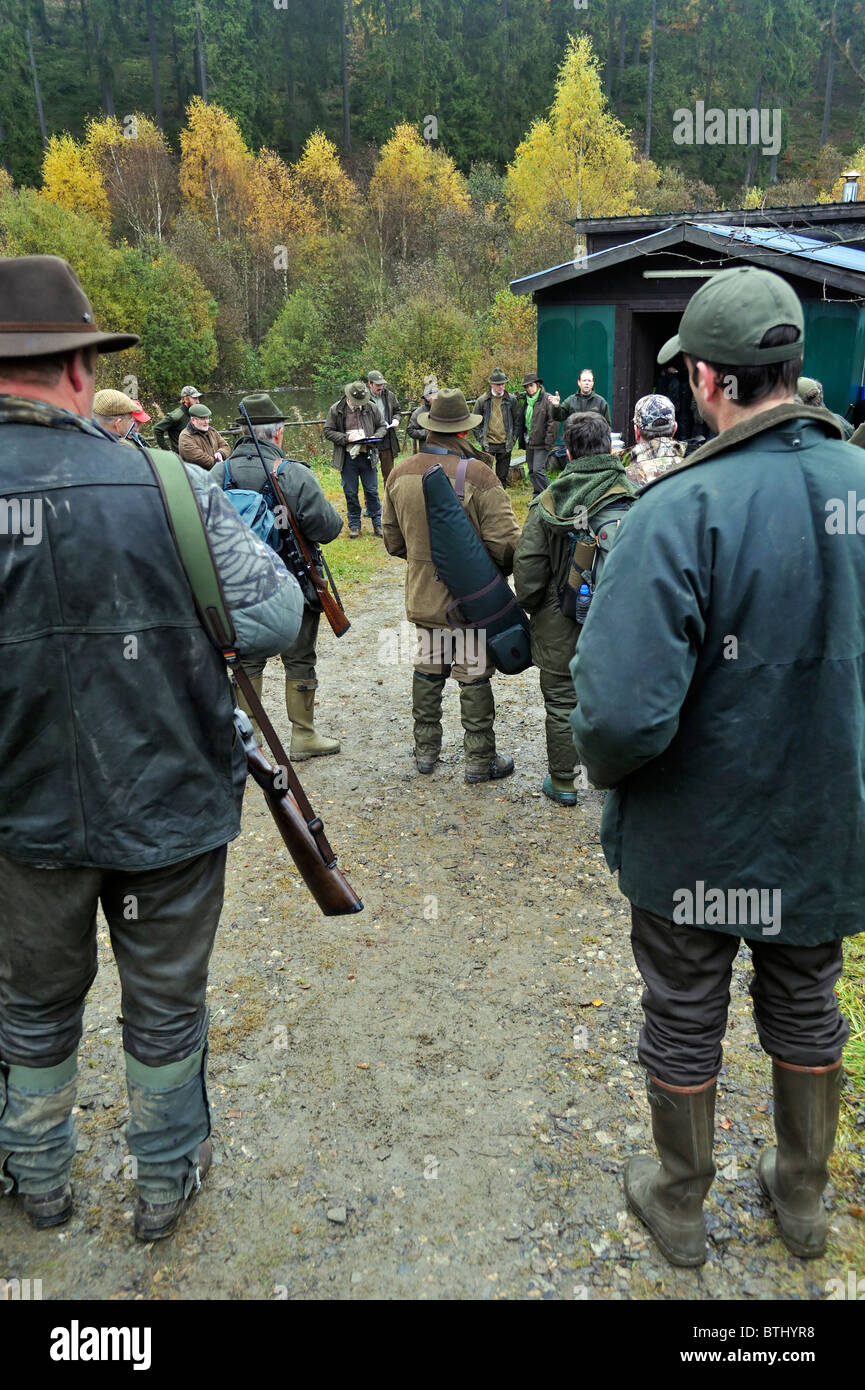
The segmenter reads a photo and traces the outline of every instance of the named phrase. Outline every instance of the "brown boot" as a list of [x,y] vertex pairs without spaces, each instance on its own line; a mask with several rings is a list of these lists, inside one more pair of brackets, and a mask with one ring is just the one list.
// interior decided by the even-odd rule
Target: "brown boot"
[[650,1155],[639,1155],[629,1161],[625,1176],[625,1193],[629,1206],[648,1227],[667,1259],[676,1266],[695,1267],[705,1263],[705,1220],[702,1207],[716,1172],[712,1157],[714,1130],[714,1114],[717,1077],[701,1086],[693,1088],[670,1088],[649,1075],[647,1082],[654,1140],[661,1160],[659,1165]]
[[316,687],[286,679],[286,709],[292,725],[292,733],[289,756],[292,761],[300,761],[315,756],[334,754],[340,751],[340,740],[322,736],[315,730],[313,721]]
[[828,1180],[827,1162],[833,1150],[839,1117],[843,1073],[841,1061],[828,1067],[812,1068],[798,1067],[773,1059],[774,1120],[778,1144],[761,1153],[758,1169],[761,1185],[773,1205],[780,1235],[789,1251],[802,1258],[815,1258],[826,1252],[827,1218],[822,1195]]

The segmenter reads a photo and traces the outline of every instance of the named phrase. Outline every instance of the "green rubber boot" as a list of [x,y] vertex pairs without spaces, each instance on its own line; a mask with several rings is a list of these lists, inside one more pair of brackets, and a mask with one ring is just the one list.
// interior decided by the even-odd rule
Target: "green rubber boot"
[[625,1192],[628,1205],[649,1229],[666,1258],[675,1266],[694,1267],[704,1264],[706,1232],[703,1203],[716,1174],[713,1160],[714,1116],[717,1077],[697,1088],[671,1088],[648,1076],[647,1092],[651,1108],[653,1136],[661,1161],[659,1165],[650,1155],[639,1155],[629,1160],[625,1175]]
[[460,683],[461,720],[464,731],[465,781],[471,784],[501,779],[512,774],[514,770],[513,758],[497,754],[494,728],[495,708],[491,683],[488,678],[469,683]]
[[827,1218],[822,1195],[828,1180],[827,1162],[833,1150],[839,1117],[843,1072],[841,1061],[826,1068],[799,1068],[773,1059],[774,1120],[778,1144],[761,1153],[758,1171],[761,1184],[773,1205],[780,1235],[788,1249],[800,1258],[815,1258],[824,1254],[827,1236]]
[[426,775],[433,771],[439,759],[442,740],[441,709],[446,677],[429,675],[415,670],[413,674],[413,708],[415,755],[418,771]]
[[314,713],[316,686],[301,682],[296,682],[286,678],[286,710],[292,725],[292,733],[289,756],[292,761],[300,761],[316,756],[335,754],[340,751],[340,740],[320,735],[314,727]]

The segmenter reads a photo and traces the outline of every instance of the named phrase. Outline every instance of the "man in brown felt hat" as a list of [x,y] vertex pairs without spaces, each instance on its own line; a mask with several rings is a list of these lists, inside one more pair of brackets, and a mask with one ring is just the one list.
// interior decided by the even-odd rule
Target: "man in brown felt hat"
[[419,648],[413,677],[413,703],[415,756],[419,773],[431,774],[439,758],[442,739],[441,710],[445,683],[450,675],[459,683],[465,757],[465,780],[472,784],[506,777],[514,771],[513,758],[497,754],[494,729],[495,709],[491,680],[493,665],[485,660],[480,667],[454,660],[445,611],[452,597],[437,576],[432,559],[422,474],[438,461],[453,483],[462,458],[469,457],[463,505],[470,521],[502,573],[510,575],[520,530],[509,499],[491,468],[475,458],[466,438],[481,422],[481,416],[470,413],[462,391],[442,389],[418,422],[429,431],[420,453],[396,465],[386,484],[383,520],[384,543],[389,553],[407,560],[406,617],[418,627]]
[[[0,258],[0,700],[0,1196],[16,1194],[35,1227],[61,1225],[72,1213],[70,1175],[77,1144],[72,1116],[84,1002],[96,972],[96,913],[100,902],[109,925],[122,988],[123,1034],[130,1116],[127,1137],[136,1168],[135,1236],[146,1242],[170,1235],[210,1163],[210,1119],[205,1082],[207,969],[222,905],[227,843],[238,834],[246,768],[241,747],[233,747],[233,705],[224,662],[201,627],[149,458],[143,449],[126,450],[119,470],[117,445],[91,423],[96,355],[134,346],[136,335],[101,332],[71,267],[57,257]],[[289,645],[301,626],[300,588],[273,552],[259,542],[207,474],[185,469],[206,525],[243,656],[265,655]]]
[[502,369],[496,368],[491,374],[487,390],[475,401],[474,412],[481,415],[481,423],[475,432],[482,449],[493,455],[496,473],[504,488],[509,485],[512,450],[516,439],[520,421],[520,411],[517,397],[507,390],[507,377]]

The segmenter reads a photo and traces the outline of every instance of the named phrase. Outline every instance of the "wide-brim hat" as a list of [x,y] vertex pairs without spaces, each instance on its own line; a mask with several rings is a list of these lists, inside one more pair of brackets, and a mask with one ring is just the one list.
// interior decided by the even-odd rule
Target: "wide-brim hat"
[[[252,425],[261,425],[283,423],[286,418],[277,408],[269,395],[264,392],[256,392],[242,398],[240,403],[244,408]],[[238,419],[239,423],[246,424],[243,416],[239,415]]]
[[37,357],[92,347],[101,353],[120,351],[134,346],[140,341],[136,334],[104,332],[94,324],[92,307],[71,266],[58,256],[0,257],[0,359]]
[[534,382],[542,385],[542,379],[537,372],[535,374],[527,373],[524,375],[522,384],[525,387]]
[[443,388],[438,393],[429,410],[420,413],[417,423],[435,433],[463,432],[476,427],[482,423],[483,416],[470,412],[463,392],[456,388]]

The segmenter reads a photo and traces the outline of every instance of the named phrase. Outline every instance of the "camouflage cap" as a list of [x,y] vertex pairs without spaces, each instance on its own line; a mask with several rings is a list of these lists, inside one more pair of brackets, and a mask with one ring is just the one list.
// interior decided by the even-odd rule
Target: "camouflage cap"
[[105,389],[95,393],[92,409],[94,414],[107,418],[114,418],[120,416],[136,414],[136,402],[119,390],[111,389]]
[[672,401],[662,394],[651,394],[638,399],[634,412],[634,423],[640,430],[647,437],[671,435],[676,422],[675,408]]
[[424,397],[429,398],[431,394],[436,394],[439,388],[436,376],[428,376],[423,383],[423,393]]
[[796,394],[805,405],[823,406],[823,388],[820,382],[812,378],[801,376],[797,380]]
[[[683,312],[677,334],[666,342],[658,353],[657,361],[664,365],[681,352],[714,364],[734,366],[761,366],[790,360],[802,355],[804,348],[804,320],[802,306],[792,287],[778,274],[750,265],[717,272],[695,292]],[[798,330],[794,343],[762,348],[761,342],[768,330],[789,324]]]
[[180,397],[181,401],[185,397],[193,397],[198,398],[201,394],[197,389],[190,385],[191,386],[184,386],[180,393]]

